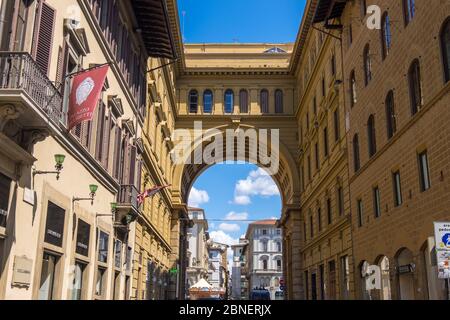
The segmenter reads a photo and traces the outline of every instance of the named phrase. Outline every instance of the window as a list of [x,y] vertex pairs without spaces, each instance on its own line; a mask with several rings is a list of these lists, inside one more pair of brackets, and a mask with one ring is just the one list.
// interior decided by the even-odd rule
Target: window
[[266,229],[262,229],[262,235],[267,235],[267,230]]
[[357,204],[358,222],[358,226],[361,227],[362,227],[363,223],[363,203],[361,199],[359,199],[357,200]]
[[261,113],[266,114],[264,113],[269,113],[269,95],[267,90],[266,89],[262,89],[260,93],[260,103]]
[[84,256],[87,257],[89,256],[89,252],[90,232],[90,225],[82,220],[78,218],[77,231],[76,253]]
[[308,177],[308,181],[311,181],[312,177],[311,166],[311,160],[309,155],[308,154],[307,161]]
[[354,169],[356,173],[360,168],[360,164],[359,145],[359,139],[357,134],[355,134],[353,138],[353,155]]
[[103,298],[106,290],[106,282],[107,284],[106,275],[107,274],[106,269],[102,268],[98,268],[97,270],[97,274],[95,291],[95,295]]
[[443,25],[440,36],[442,51],[444,71],[444,78],[446,83],[450,81],[450,18],[447,18]]
[[333,116],[334,124],[334,134],[335,142],[338,142],[340,139],[340,128],[339,113],[339,109],[336,109],[334,112]]
[[404,16],[405,26],[408,25],[410,21],[414,18],[415,14],[415,0],[403,0],[403,6]]
[[313,221],[313,217],[314,216],[310,215],[310,237],[313,238],[314,236],[314,232]]
[[203,112],[206,113],[212,113],[213,107],[213,95],[212,91],[208,89],[209,90],[205,90],[203,96]]
[[80,300],[82,299],[83,281],[84,271],[86,267],[86,265],[79,262],[75,262],[74,269],[73,277],[72,290],[72,300]]
[[102,231],[99,231],[98,251],[98,261],[103,263],[107,263],[108,255],[108,249],[109,235],[106,233]]
[[55,282],[57,265],[59,261],[59,257],[46,252],[44,252],[43,256],[41,274],[39,291],[38,298],[40,300],[50,300],[54,299],[55,291],[54,293],[55,287]]
[[275,92],[275,113],[283,113],[283,94],[282,90],[278,89]]
[[374,214],[375,218],[377,218],[381,216],[381,206],[380,191],[378,187],[374,187],[373,190],[373,196]]
[[240,90],[239,97],[240,109],[240,113],[247,113],[249,112],[248,107],[248,92],[245,90]]
[[281,235],[281,229],[276,229],[276,235]]
[[371,59],[370,46],[367,44],[364,50],[363,55],[364,66],[365,80],[365,85],[367,86],[371,80],[372,78],[372,68]]
[[281,252],[282,250],[281,242],[279,241],[277,241],[276,244],[277,248],[277,252]]
[[382,46],[382,58],[385,59],[389,53],[391,46],[391,28],[389,15],[386,11],[383,15],[382,20],[381,36]]
[[224,112],[229,114],[232,113],[233,113],[234,105],[234,94],[232,90],[231,89],[227,89],[225,93],[225,100],[224,98],[225,103],[225,107]]
[[335,300],[336,298],[336,264],[334,260],[328,262],[328,272],[329,270],[328,277],[328,286],[327,299],[330,300]]
[[10,191],[11,179],[0,173],[0,227],[6,228],[7,217],[9,202]]
[[319,266],[320,280],[320,298],[321,300],[325,300],[325,283],[324,266],[323,264]]
[[339,186],[337,191],[338,207],[339,211],[339,215],[343,215],[344,213],[344,194],[343,187],[341,186]]
[[189,112],[192,113],[197,113],[198,111],[198,92],[195,90],[191,90],[189,94]]
[[351,106],[353,107],[357,102],[357,95],[356,82],[355,71],[353,70],[350,75],[350,88]]
[[325,127],[323,131],[324,148],[324,156],[327,157],[328,157],[329,153],[329,149],[328,136],[328,131],[326,127]]
[[367,124],[368,143],[368,147],[369,157],[371,157],[377,152],[376,143],[375,121],[373,115],[370,115]]
[[322,231],[322,217],[321,208],[318,208],[317,212],[317,216],[318,228],[319,232]]
[[421,83],[420,65],[417,59],[412,62],[412,63],[409,69],[408,74],[409,87],[410,97],[411,111],[412,115],[416,114],[420,109],[422,105],[423,101]]
[[394,204],[396,207],[401,205],[402,203],[402,197],[401,184],[400,173],[401,172],[397,171],[393,173],[394,199]]
[[262,261],[263,269],[264,270],[268,270],[268,261],[265,257]]
[[336,75],[336,61],[335,54],[332,54],[331,61],[331,75],[334,76]]
[[425,191],[429,189],[431,185],[430,180],[429,169],[427,155],[427,151],[422,151],[424,152],[419,153],[418,157],[419,167],[420,186],[421,192]]
[[386,116],[387,132],[388,139],[392,138],[396,131],[396,118],[395,111],[394,96],[393,91],[389,91],[385,101],[386,112]]
[[360,0],[360,1],[361,18],[364,18],[366,16],[367,12],[367,1],[365,0]]
[[326,202],[327,204],[327,216],[328,224],[331,224],[332,222],[332,209],[331,200],[329,197]]
[[282,261],[279,259],[276,260],[277,271],[282,271]]

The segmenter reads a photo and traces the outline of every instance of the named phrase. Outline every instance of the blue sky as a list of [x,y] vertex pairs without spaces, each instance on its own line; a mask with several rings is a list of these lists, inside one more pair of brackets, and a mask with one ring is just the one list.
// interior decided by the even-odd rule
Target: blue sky
[[295,41],[305,5],[306,0],[178,0],[180,23],[184,37],[184,43],[203,43],[220,42],[231,43],[235,42],[248,43],[262,42],[271,43],[286,43]]
[[248,222],[242,222],[238,220],[257,220],[273,218],[279,218],[281,211],[281,200],[278,188],[271,177],[266,172],[251,164],[218,164],[209,168],[201,174],[195,182],[190,194],[189,205],[204,208],[209,224],[210,235],[214,240],[228,244],[235,242],[246,232]]

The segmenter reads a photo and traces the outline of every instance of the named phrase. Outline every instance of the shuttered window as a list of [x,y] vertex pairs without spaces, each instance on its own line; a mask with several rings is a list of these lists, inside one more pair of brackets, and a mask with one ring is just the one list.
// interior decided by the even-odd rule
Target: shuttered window
[[113,174],[116,179],[119,179],[120,175],[120,170],[121,150],[121,135],[122,135],[120,127],[116,126],[115,125],[114,132],[115,137],[114,150],[114,161]]
[[41,1],[38,6],[36,18],[35,32],[34,37],[34,50],[33,55],[36,62],[41,70],[44,74],[48,75],[52,46],[54,27],[55,21],[56,11],[45,2]]
[[97,108],[98,109],[97,116],[97,123],[96,142],[95,153],[95,157],[98,161],[102,163],[103,161],[103,154],[102,150],[103,146],[105,126],[105,104],[101,100]]

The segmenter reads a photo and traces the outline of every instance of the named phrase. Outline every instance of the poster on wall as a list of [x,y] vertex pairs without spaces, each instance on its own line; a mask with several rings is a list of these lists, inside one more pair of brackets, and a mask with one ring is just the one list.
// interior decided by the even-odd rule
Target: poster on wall
[[434,222],[435,239],[436,247],[436,254],[438,270],[438,279],[450,279],[450,222]]

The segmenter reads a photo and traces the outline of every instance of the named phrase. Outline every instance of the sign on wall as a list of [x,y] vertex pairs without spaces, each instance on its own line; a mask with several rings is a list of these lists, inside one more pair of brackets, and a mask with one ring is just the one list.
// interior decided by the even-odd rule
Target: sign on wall
[[436,254],[438,270],[438,278],[443,279],[450,279],[450,222],[434,222],[435,241],[436,247]]

